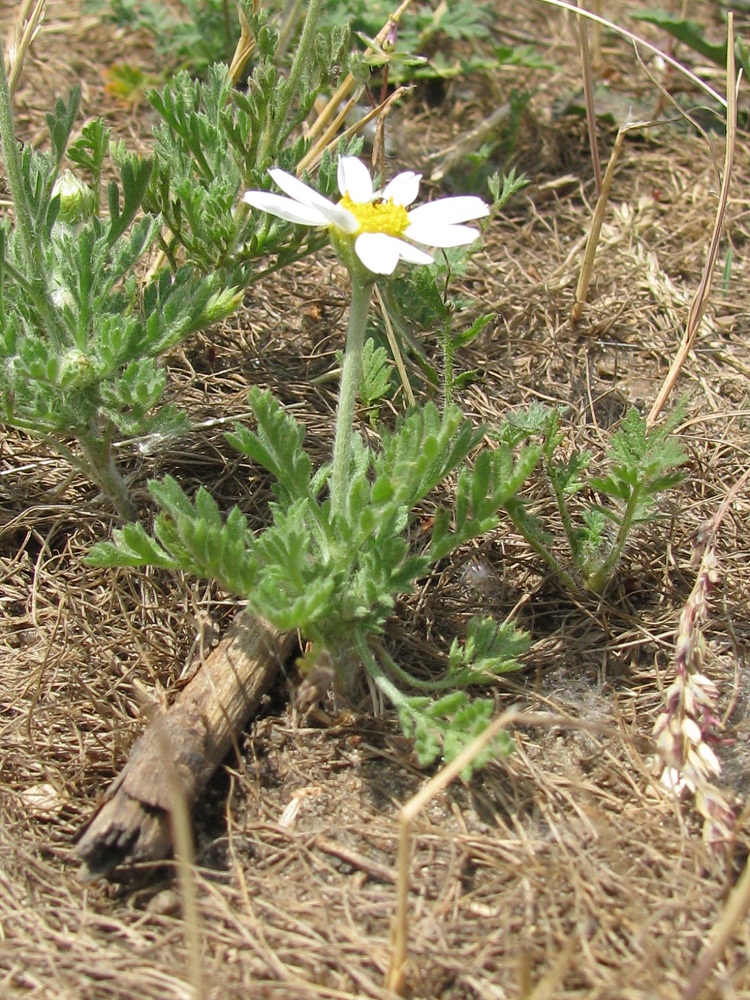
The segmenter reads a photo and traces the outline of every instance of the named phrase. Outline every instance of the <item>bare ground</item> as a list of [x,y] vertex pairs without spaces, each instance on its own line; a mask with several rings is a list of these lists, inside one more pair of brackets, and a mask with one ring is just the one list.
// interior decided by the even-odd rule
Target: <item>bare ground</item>
[[[432,579],[399,610],[388,640],[401,657],[426,664],[477,607],[516,614],[535,640],[524,671],[497,692],[498,708],[517,702],[571,718],[574,724],[522,728],[515,733],[517,752],[488,766],[468,787],[454,783],[418,819],[411,869],[408,987],[412,997],[452,1000],[516,997],[680,998],[747,854],[747,713],[748,493],[736,497],[718,538],[720,580],[712,597],[706,670],[721,686],[724,729],[717,749],[738,815],[734,842],[709,852],[690,801],[676,803],[659,788],[651,735],[670,678],[675,629],[696,572],[690,564],[694,535],[746,469],[748,417],[748,146],[741,136],[721,261],[733,247],[730,279],[716,282],[701,335],[677,387],[687,407],[680,433],[690,452],[689,476],[664,507],[669,517],[638,536],[608,603],[579,605],[551,586],[535,556],[507,525]],[[229,620],[236,603],[210,585],[162,574],[92,570],[81,562],[91,541],[107,536],[113,522],[94,491],[31,441],[9,432],[0,452],[0,996],[74,999],[190,997],[188,932],[170,866],[155,867],[124,886],[79,883],[71,844],[143,726],[141,690],[169,702]],[[495,106],[511,86],[528,85],[533,95],[518,138],[515,160],[533,181],[495,225],[467,280],[476,310],[495,312],[495,320],[459,363],[482,374],[460,399],[467,411],[492,423],[513,406],[534,400],[566,403],[571,434],[601,457],[609,433],[630,403],[649,408],[674,354],[702,268],[716,205],[722,141],[676,123],[654,127],[629,140],[615,180],[588,308],[575,329],[567,320],[595,195],[585,127],[579,116],[561,114],[562,100],[579,89],[576,47],[564,15],[540,5],[497,4],[508,39],[534,38],[550,66],[542,71],[507,70],[499,79],[448,86],[432,104],[419,91],[403,111],[394,164],[417,168]],[[340,717],[299,717],[289,705],[292,669],[242,739],[196,812],[198,922],[206,998],[382,998],[391,949],[398,809],[425,782],[394,719],[362,708]],[[145,456],[126,446],[122,455],[146,508],[146,478],[172,472],[186,485],[209,482],[225,507],[239,499],[260,524],[267,516],[268,483],[236,460],[215,420],[243,414],[248,384],[270,385],[308,424],[308,441],[323,455],[331,437],[335,386],[321,378],[335,366],[347,291],[333,259],[325,256],[249,293],[245,308],[223,328],[197,338],[169,361],[175,392],[189,407],[198,429],[163,453]],[[124,138],[141,143],[149,131],[148,111],[116,109],[102,90],[101,68],[123,57],[148,68],[149,48],[56,2],[32,53],[17,104],[23,138],[43,141],[43,113],[74,80],[83,81],[84,114],[104,113]],[[654,113],[659,94],[625,42],[606,36],[603,76],[612,92]],[[741,922],[701,996],[726,999],[750,995],[749,928]],[[690,14],[720,33],[715,3],[694,3]],[[483,565],[480,588],[464,570],[471,559]],[[621,20],[637,3],[609,5]],[[605,128],[600,138],[605,159],[613,138]],[[685,86],[676,75],[664,81],[673,92]]]

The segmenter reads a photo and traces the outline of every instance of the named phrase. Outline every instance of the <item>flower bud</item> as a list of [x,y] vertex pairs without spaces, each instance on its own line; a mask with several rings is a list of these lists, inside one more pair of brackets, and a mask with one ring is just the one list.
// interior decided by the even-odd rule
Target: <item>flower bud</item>
[[52,193],[53,197],[59,197],[60,201],[58,220],[69,225],[74,225],[85,220],[93,214],[95,206],[94,193],[91,188],[78,178],[69,170],[64,170],[55,182]]
[[64,353],[60,360],[59,375],[59,381],[62,386],[80,386],[89,381],[93,368],[91,360],[84,352],[77,348],[71,348]]

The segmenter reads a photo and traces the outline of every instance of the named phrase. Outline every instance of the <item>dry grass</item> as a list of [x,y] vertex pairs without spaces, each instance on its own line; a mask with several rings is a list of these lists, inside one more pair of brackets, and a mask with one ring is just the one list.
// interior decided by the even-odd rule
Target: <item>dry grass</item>
[[[743,137],[738,144],[727,222],[734,256],[728,288],[719,279],[677,391],[687,393],[682,435],[691,455],[689,474],[663,520],[638,537],[608,604],[579,606],[553,588],[524,542],[505,527],[435,577],[399,611],[388,641],[410,663],[426,662],[478,605],[504,614],[520,602],[519,619],[535,640],[526,670],[497,694],[499,709],[514,702],[571,718],[572,726],[528,726],[516,732],[517,753],[490,766],[467,787],[454,784],[416,819],[411,874],[408,988],[414,998],[680,998],[747,853],[747,824],[741,812],[734,843],[722,854],[709,854],[702,842],[700,817],[659,790],[651,733],[670,679],[675,630],[694,581],[692,538],[748,466],[750,278],[748,262],[750,155]],[[83,567],[87,546],[112,526],[95,493],[30,440],[8,433],[0,454],[0,996],[91,1000],[190,997],[185,929],[170,865],[142,872],[131,886],[78,883],[71,843],[142,726],[137,684],[169,699],[229,619],[235,603],[212,587],[160,573],[112,573]],[[492,231],[468,283],[479,308],[497,313],[478,345],[457,361],[482,373],[461,400],[469,412],[493,422],[510,407],[534,400],[564,403],[573,438],[601,456],[610,429],[633,401],[647,412],[673,358],[702,269],[715,210],[722,151],[680,123],[660,126],[625,143],[602,232],[588,305],[575,329],[568,320],[595,195],[585,125],[578,117],[552,114],[561,95],[578,90],[577,43],[559,11],[503,3],[509,38],[533,37],[555,68],[528,75],[533,94],[515,155],[533,182]],[[398,810],[425,782],[391,717],[296,717],[282,683],[198,808],[195,835],[203,981],[207,998],[380,998],[391,955]],[[333,260],[325,256],[250,292],[245,310],[219,331],[197,338],[171,360],[174,389],[203,427],[163,453],[144,455],[125,447],[122,454],[144,505],[146,477],[171,471],[187,485],[208,480],[225,506],[238,499],[260,523],[267,515],[268,486],[232,455],[215,420],[243,413],[248,384],[269,384],[307,421],[311,447],[323,455],[332,435],[333,386],[322,377],[334,366],[347,294]],[[719,746],[727,792],[742,807],[747,792],[749,687],[744,668],[750,576],[747,492],[737,496],[716,539],[719,579],[708,610],[706,671],[720,686],[725,729]],[[81,76],[86,115],[105,109],[100,67],[124,56],[147,67],[149,50],[74,14],[62,0],[53,3],[17,94],[23,136],[38,142],[53,96]],[[449,145],[499,103],[520,72],[509,70],[497,80],[446,89],[437,108],[415,101],[399,127],[398,161],[412,167]],[[726,1000],[750,993],[748,925],[739,923],[702,996]],[[609,89],[655,110],[659,97],[625,44],[605,37],[604,63]],[[110,109],[118,133],[142,142],[149,114]],[[694,3],[692,15],[718,29],[715,3]],[[472,558],[485,568],[479,590],[463,572]],[[600,136],[605,163],[613,135]]]

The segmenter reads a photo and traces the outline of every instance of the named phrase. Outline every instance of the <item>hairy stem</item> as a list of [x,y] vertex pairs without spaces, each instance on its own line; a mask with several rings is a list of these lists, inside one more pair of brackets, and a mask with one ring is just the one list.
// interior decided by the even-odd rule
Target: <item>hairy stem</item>
[[440,337],[443,354],[443,408],[446,409],[453,403],[454,395],[454,358],[455,348],[453,340],[450,321],[446,320],[443,324]]
[[399,665],[384,648],[381,643],[376,643],[379,657],[394,677],[417,690],[428,693],[439,693],[454,690],[457,686],[455,677],[445,677],[430,681],[415,677]]
[[565,588],[574,594],[579,593],[581,589],[574,578],[560,563],[554,555],[537,536],[529,532],[522,518],[516,517],[512,508],[505,506],[503,507],[517,529],[532,548],[547,564]]
[[54,335],[59,345],[64,345],[68,339],[66,330],[54,306],[50,301],[44,282],[30,281],[6,259],[3,262],[3,267],[9,276],[25,293],[36,309],[38,314],[38,321],[43,325],[46,332]]
[[137,521],[138,511],[130,496],[127,486],[113,459],[109,440],[93,435],[79,436],[78,440],[84,457],[81,467],[87,476],[98,485],[112,502],[123,521]]
[[598,594],[603,594],[615,569],[619,562],[634,522],[636,512],[641,494],[641,486],[636,486],[632,492],[622,517],[616,538],[604,562],[588,582],[589,589]]
[[417,716],[410,707],[409,700],[389,678],[363,636],[357,635],[355,639],[355,645],[367,673],[380,691],[393,705],[398,710],[407,710],[413,718]]
[[560,485],[559,478],[549,455],[545,455],[547,476],[552,488],[566,538],[575,564],[578,564],[580,548],[564,493]]
[[362,372],[362,354],[373,285],[360,280],[356,271],[352,269],[352,299],[349,317],[336,420],[330,495],[333,514],[340,514],[344,511],[347,480],[350,475],[354,417],[357,394]]
[[314,36],[324,0],[308,0],[305,18],[292,65],[286,82],[281,91],[280,98],[269,127],[269,131],[263,152],[273,151],[277,148],[282,131],[287,123],[289,108],[299,89],[302,73],[306,63],[311,58]]

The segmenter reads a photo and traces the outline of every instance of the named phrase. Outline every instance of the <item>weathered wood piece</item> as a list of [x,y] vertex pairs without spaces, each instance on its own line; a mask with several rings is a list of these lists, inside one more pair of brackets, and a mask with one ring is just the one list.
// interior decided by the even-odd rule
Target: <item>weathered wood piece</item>
[[[170,813],[174,799],[174,782],[178,777],[185,801],[192,806],[238,737],[294,647],[294,633],[280,633],[263,620],[240,611],[228,631],[166,713],[160,714],[137,740],[126,765],[105,794],[105,798],[76,845],[83,879],[108,874],[116,868],[138,862],[163,859],[171,852]],[[168,748],[170,760],[163,759]]]

